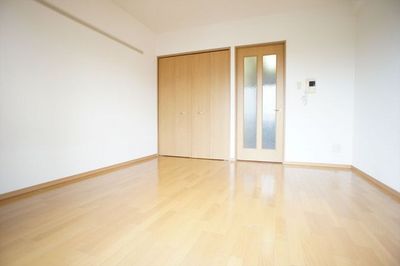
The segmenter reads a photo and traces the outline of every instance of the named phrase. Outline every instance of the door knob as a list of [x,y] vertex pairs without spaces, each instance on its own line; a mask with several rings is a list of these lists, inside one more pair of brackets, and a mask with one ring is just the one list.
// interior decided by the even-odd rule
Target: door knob
[[279,109],[273,109],[277,112],[281,110]]
[[178,114],[183,115],[185,114],[185,112],[181,112]]

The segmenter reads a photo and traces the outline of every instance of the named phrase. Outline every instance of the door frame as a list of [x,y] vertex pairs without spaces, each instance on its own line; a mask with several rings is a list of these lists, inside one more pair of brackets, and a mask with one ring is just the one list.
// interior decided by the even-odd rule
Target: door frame
[[239,96],[238,69],[239,60],[238,59],[238,49],[243,48],[248,48],[264,46],[270,46],[279,44],[283,45],[283,104],[282,109],[283,113],[282,117],[283,121],[282,122],[283,126],[282,131],[283,136],[282,137],[282,162],[278,162],[258,161],[256,162],[277,163],[283,164],[285,160],[285,138],[286,132],[285,128],[286,122],[285,124],[286,118],[286,40],[282,40],[284,41],[279,41],[273,42],[244,45],[235,46],[235,95],[236,98],[235,105],[235,156],[236,160],[241,161],[255,161],[253,160],[248,160],[238,159],[238,140],[239,122],[238,124],[239,116],[238,112]]

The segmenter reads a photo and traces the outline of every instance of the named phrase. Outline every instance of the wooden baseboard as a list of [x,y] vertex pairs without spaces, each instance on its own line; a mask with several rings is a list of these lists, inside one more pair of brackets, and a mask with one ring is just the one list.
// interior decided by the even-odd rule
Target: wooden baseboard
[[309,167],[328,168],[345,169],[349,169],[356,173],[360,176],[362,177],[371,184],[375,186],[382,191],[390,196],[396,200],[400,202],[400,192],[397,192],[399,191],[393,189],[375,178],[369,175],[358,168],[352,165],[340,164],[315,163],[305,162],[284,162],[283,164],[285,165],[299,167]]
[[25,188],[14,191],[8,192],[0,195],[0,201],[4,201],[13,198],[17,198],[27,196],[37,192],[68,184],[79,181],[83,179],[94,177],[99,175],[133,165],[138,163],[156,158],[159,155],[154,154],[152,155],[124,162],[101,168],[67,177],[62,178],[39,184]]
[[[84,179],[93,177],[123,168],[145,161],[153,159],[158,157],[158,154],[151,155],[109,166],[86,172],[75,175],[62,178],[43,183],[18,190],[0,194],[0,201],[2,202],[10,199],[14,199],[27,196],[49,189],[79,181]],[[342,164],[316,163],[304,162],[283,162],[283,164],[288,166],[307,167],[329,168],[342,169],[350,169],[384,192],[391,196],[400,202],[400,192],[397,191],[388,186],[354,166],[350,165]]]
[[302,162],[283,162],[284,165],[292,166],[309,167],[328,168],[347,169],[351,169],[351,165],[345,164],[339,164],[321,163]]
[[381,182],[375,178],[369,175],[358,168],[354,166],[351,167],[351,168],[353,172],[354,172],[365,179],[367,181],[375,186],[385,193],[389,195],[400,202],[400,192],[397,192],[399,191],[393,189],[385,184]]

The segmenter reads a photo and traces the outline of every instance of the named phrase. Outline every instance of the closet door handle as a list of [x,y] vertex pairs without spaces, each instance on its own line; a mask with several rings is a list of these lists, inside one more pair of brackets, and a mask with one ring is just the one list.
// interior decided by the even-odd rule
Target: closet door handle
[[180,116],[181,115],[187,114],[184,112],[179,112]]
[[200,111],[197,113],[200,115],[204,114],[204,112]]

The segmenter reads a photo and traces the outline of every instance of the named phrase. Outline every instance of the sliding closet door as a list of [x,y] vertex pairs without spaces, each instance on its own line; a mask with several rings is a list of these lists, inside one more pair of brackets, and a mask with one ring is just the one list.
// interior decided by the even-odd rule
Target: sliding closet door
[[211,92],[211,80],[210,57],[210,53],[202,53],[198,54],[195,54],[191,56],[193,58],[192,63],[192,118],[192,156],[196,158],[211,158],[211,128],[211,110],[210,106]]
[[160,58],[159,61],[159,145],[159,154],[164,155],[191,157],[191,75],[190,58],[185,56],[178,56],[176,57]]
[[159,154],[165,155],[215,159],[227,159],[229,155],[229,122],[230,116],[229,111],[230,97],[230,53],[228,49],[223,51],[207,52],[163,58],[159,59]]
[[230,55],[229,50],[202,53],[193,55],[192,76],[192,157],[199,158],[227,159],[229,155],[229,119],[230,73]]
[[217,159],[229,159],[229,139],[230,133],[229,129],[230,123],[230,51],[227,50],[210,53],[210,113],[211,117],[210,122],[210,136],[210,146],[211,157]]

